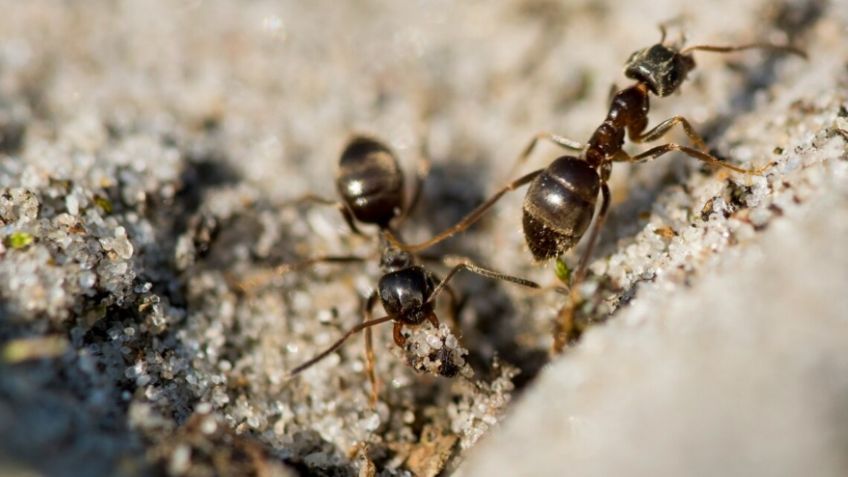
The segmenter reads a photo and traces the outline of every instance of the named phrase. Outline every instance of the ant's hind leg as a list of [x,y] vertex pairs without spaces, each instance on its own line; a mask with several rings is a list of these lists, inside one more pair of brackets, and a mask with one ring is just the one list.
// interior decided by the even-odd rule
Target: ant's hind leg
[[562,136],[547,132],[536,133],[517,158],[509,173],[508,177],[514,176],[518,170],[526,161],[533,152],[539,141],[546,140],[551,142],[565,149],[576,151],[582,151],[584,147],[583,143]]
[[675,151],[681,152],[695,159],[712,165],[729,169],[741,173],[753,175],[760,175],[774,165],[770,164],[755,168],[745,168],[733,165],[723,161],[709,154],[689,147],[683,146],[673,143],[658,146],[631,157],[625,154],[617,155],[614,159],[615,161],[632,162],[643,162],[654,159],[667,153]]
[[646,132],[639,133],[636,135],[630,134],[630,138],[633,142],[640,143],[653,141],[661,137],[677,124],[681,125],[685,133],[695,146],[702,151],[708,153],[709,151],[704,141],[691,125],[688,120],[681,116],[675,116],[662,122],[657,126]]
[[607,183],[603,182],[601,186],[602,200],[600,209],[591,230],[587,244],[571,281],[569,302],[560,310],[554,334],[553,352],[557,353],[561,352],[567,344],[578,337],[580,330],[575,326],[574,311],[578,305],[580,298],[578,290],[580,284],[585,276],[587,267],[608,212],[611,194]]
[[[376,406],[378,398],[379,386],[375,371],[375,355],[373,349],[373,341],[371,328],[366,328],[364,333],[365,345],[365,361],[366,373],[371,385],[371,392],[369,397],[369,401],[372,408]],[[372,292],[362,305],[362,323],[372,320],[372,312],[373,308],[376,304],[378,296],[375,290]]]
[[433,246],[450,237],[467,229],[476,222],[505,194],[531,182],[537,176],[544,171],[540,169],[523,176],[506,185],[494,194],[482,204],[470,212],[457,223],[426,241],[416,244],[405,244],[390,234],[386,236],[394,247],[409,252],[416,252],[424,250]]

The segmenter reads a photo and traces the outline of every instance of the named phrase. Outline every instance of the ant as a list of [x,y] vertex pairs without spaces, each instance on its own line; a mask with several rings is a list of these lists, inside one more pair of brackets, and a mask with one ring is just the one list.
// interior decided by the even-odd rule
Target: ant
[[[579,300],[578,286],[585,277],[587,266],[608,211],[610,200],[609,179],[614,162],[639,163],[654,159],[673,151],[679,151],[697,160],[745,174],[760,175],[771,166],[744,168],[721,161],[710,153],[704,141],[684,117],[675,116],[648,130],[649,95],[664,97],[678,90],[695,64],[693,53],[697,51],[725,53],[758,48],[782,51],[806,58],[806,53],[793,47],[768,43],[753,43],[734,46],[696,45],[684,47],[682,37],[679,44],[667,44],[665,26],[660,24],[661,38],[659,43],[634,52],[625,64],[624,74],[636,83],[621,90],[611,89],[609,112],[585,145],[560,135],[545,133],[535,135],[519,156],[513,169],[517,169],[530,155],[540,140],[547,140],[563,148],[580,152],[580,156],[561,156],[544,168],[528,173],[509,183],[451,227],[422,243],[410,245],[395,243],[400,249],[412,252],[424,250],[466,229],[476,222],[506,193],[529,184],[523,204],[522,222],[525,241],[536,262],[542,262],[556,257],[557,274],[561,281],[569,282],[568,268],[560,257],[577,244],[595,218],[585,249],[570,280],[570,303],[560,311],[554,333],[553,351],[558,353],[579,337],[583,329],[574,322],[573,311]],[[673,143],[662,144],[632,156],[623,150],[626,135],[634,143],[652,142],[660,138],[679,123],[695,148]],[[600,209],[595,215],[598,192],[602,195]]]
[[[467,270],[485,277],[506,281],[530,288],[540,288],[535,282],[484,268],[464,257],[446,256],[440,257],[442,263],[452,267],[442,280],[418,263],[416,255],[395,247],[392,243],[400,243],[395,230],[405,220],[420,198],[423,182],[429,169],[429,163],[424,153],[418,168],[416,185],[409,201],[404,202],[404,176],[394,153],[380,141],[367,136],[355,135],[347,143],[340,157],[336,183],[341,203],[310,195],[297,200],[337,206],[353,233],[362,234],[355,222],[376,226],[379,233],[381,275],[376,289],[363,301],[361,322],[351,328],[329,347],[311,359],[297,366],[288,373],[288,377],[293,377],[335,352],[352,335],[365,330],[366,368],[371,385],[370,403],[376,404],[378,389],[372,340],[371,327],[391,321],[393,325],[393,340],[402,349],[407,341],[402,328],[420,326],[426,321],[439,329],[439,321],[435,312],[435,299],[444,290],[448,290],[453,320],[456,310],[456,296],[447,283],[461,270]],[[344,263],[368,261],[371,257],[323,255],[276,267],[271,275],[283,274],[322,262]],[[444,377],[452,377],[458,373],[459,367],[451,361],[450,353],[444,347],[433,353],[431,359],[440,362],[436,372]],[[372,319],[372,312],[379,299],[387,315]],[[262,276],[243,282],[242,289],[249,289],[264,281]],[[426,260],[433,257],[419,257]]]

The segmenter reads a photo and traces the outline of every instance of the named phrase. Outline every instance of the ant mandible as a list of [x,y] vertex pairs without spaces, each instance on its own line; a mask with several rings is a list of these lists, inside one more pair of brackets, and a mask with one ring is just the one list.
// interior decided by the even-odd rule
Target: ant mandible
[[[573,312],[579,299],[578,290],[608,211],[610,200],[608,182],[614,162],[636,163],[651,160],[673,151],[679,151],[697,160],[745,174],[759,175],[769,167],[745,168],[726,163],[711,155],[704,141],[684,117],[675,115],[647,131],[650,93],[662,97],[677,91],[695,65],[693,53],[697,51],[725,53],[758,48],[778,50],[807,58],[804,52],[793,47],[768,43],[755,43],[733,46],[697,45],[686,47],[666,43],[666,28],[661,25],[661,41],[654,45],[634,52],[625,64],[625,75],[636,83],[618,91],[612,90],[609,112],[585,145],[562,136],[546,133],[536,134],[519,156],[513,171],[526,160],[540,140],[548,140],[563,148],[581,152],[580,156],[561,156],[544,168],[528,173],[509,183],[451,227],[424,242],[407,246],[395,241],[397,248],[411,252],[424,250],[468,228],[477,221],[506,193],[529,184],[523,204],[522,222],[525,241],[536,262],[557,258],[557,264],[564,266],[561,256],[577,244],[592,222],[599,192],[601,196],[601,203],[585,249],[571,278],[569,303],[560,311],[554,333],[553,351],[559,353],[583,331],[574,323]],[[622,150],[626,135],[634,144],[658,140],[678,123],[695,147],[690,147],[674,143],[661,144],[633,156]]]
[[[371,404],[376,404],[378,389],[372,340],[371,327],[390,321],[394,322],[393,339],[397,346],[403,347],[406,339],[402,332],[404,327],[421,325],[427,320],[438,330],[439,322],[435,312],[435,300],[442,290],[447,290],[451,301],[451,310],[455,312],[456,299],[448,283],[455,274],[462,270],[467,270],[485,277],[506,281],[532,288],[540,288],[535,282],[484,268],[465,257],[446,256],[440,259],[444,264],[452,267],[442,280],[418,263],[414,254],[401,250],[391,243],[400,243],[396,229],[408,216],[420,197],[423,182],[429,168],[429,162],[424,153],[420,162],[414,191],[409,201],[404,202],[404,177],[395,155],[385,144],[371,137],[356,135],[348,141],[340,157],[336,185],[342,202],[337,202],[312,195],[305,196],[295,202],[309,202],[337,206],[353,233],[362,234],[355,222],[377,226],[379,234],[381,275],[377,287],[363,303],[361,322],[347,331],[329,347],[314,357],[291,370],[288,375],[293,377],[325,358],[342,346],[347,339],[358,332],[365,331],[366,371],[371,384]],[[344,263],[363,262],[375,257],[323,255],[276,267],[273,271],[243,282],[242,289],[250,289],[265,281],[269,276],[287,273],[323,262]],[[434,355],[441,362],[436,373],[451,378],[459,369],[441,350]],[[387,315],[372,319],[372,311],[379,299]]]

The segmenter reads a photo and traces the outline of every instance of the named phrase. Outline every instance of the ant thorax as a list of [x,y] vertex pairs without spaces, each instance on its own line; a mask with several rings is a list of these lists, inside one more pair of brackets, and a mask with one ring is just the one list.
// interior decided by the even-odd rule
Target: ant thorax
[[384,243],[382,253],[380,259],[380,265],[381,269],[384,273],[388,273],[400,270],[411,266],[415,263],[412,254],[398,249]]

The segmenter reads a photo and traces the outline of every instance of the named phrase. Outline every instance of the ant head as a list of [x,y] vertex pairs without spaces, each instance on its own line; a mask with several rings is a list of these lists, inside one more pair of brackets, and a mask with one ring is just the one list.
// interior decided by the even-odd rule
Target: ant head
[[679,49],[659,43],[647,48],[634,52],[628,60],[625,66],[625,75],[630,78],[646,84],[651,91],[658,96],[667,96],[677,90],[688,74],[695,66],[694,58],[690,55],[680,53]]
[[392,272],[413,266],[413,258],[411,254],[388,245],[385,245],[381,256],[380,263],[381,269],[385,272]]
[[367,224],[373,224],[385,228],[393,218],[401,214],[403,207],[403,175],[395,156],[389,148],[377,140],[363,136],[355,136],[349,141],[341,155],[336,183],[340,195],[357,220]]
[[378,292],[383,306],[387,314],[396,320],[409,325],[419,325],[433,313],[433,306],[428,301],[435,287],[433,278],[425,269],[419,266],[412,266],[384,274],[381,278],[378,285]]

